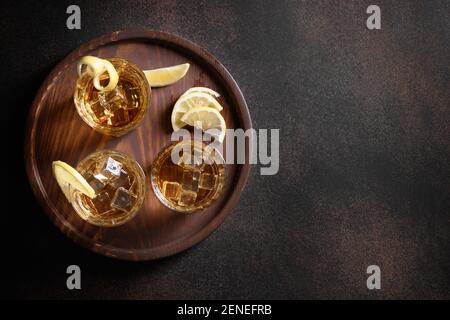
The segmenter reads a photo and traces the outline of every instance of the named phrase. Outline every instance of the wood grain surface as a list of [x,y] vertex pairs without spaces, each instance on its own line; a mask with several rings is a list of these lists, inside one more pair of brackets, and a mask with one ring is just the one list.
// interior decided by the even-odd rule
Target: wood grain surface
[[[107,256],[130,260],[151,260],[174,254],[186,249],[202,240],[217,228],[237,203],[250,171],[250,165],[227,165],[226,171],[227,179],[222,196],[207,210],[193,214],[181,214],[170,210],[161,204],[151,189],[150,178],[150,168],[158,153],[170,143],[171,128],[170,115],[174,103],[183,92],[193,86],[206,86],[219,92],[224,109],[222,113],[229,128],[251,128],[251,120],[245,101],[239,88],[229,73],[211,54],[189,41],[177,36],[157,31],[138,29],[111,33],[86,43],[72,53],[57,65],[42,85],[33,103],[28,119],[25,148],[25,153],[28,175],[34,192],[48,216],[63,232],[78,243]],[[153,89],[149,109],[141,125],[136,129],[122,137],[106,136],[94,131],[77,114],[73,101],[76,76],[76,61],[83,55],[93,55],[101,57],[119,57],[127,59],[144,69],[150,69],[189,62],[191,66],[186,76],[174,85]],[[78,216],[64,197],[52,175],[51,164],[53,160],[62,160],[73,166],[92,152],[102,149],[110,149],[125,152],[138,161],[146,174],[147,193],[143,206],[134,219],[122,226],[111,228],[101,228],[88,224]],[[252,146],[249,140],[247,151]]]

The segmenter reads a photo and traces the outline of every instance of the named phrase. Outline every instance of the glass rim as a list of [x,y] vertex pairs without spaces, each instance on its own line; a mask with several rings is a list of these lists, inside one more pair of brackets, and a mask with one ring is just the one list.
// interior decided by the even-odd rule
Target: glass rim
[[[126,64],[146,85],[139,86],[145,91],[141,94],[144,96],[144,103],[135,118],[127,124],[123,126],[111,127],[103,126],[94,121],[91,114],[86,109],[84,103],[80,103],[80,99],[77,94],[78,90],[78,85],[82,80],[85,75],[77,78],[75,92],[73,96],[73,100],[77,111],[81,119],[94,130],[103,134],[119,137],[131,131],[139,126],[144,119],[149,107],[151,100],[152,91],[147,79],[143,71],[140,67],[126,59],[118,57],[112,57],[110,58],[103,58],[109,61],[118,68],[116,65],[121,62]],[[120,80],[120,73],[122,72],[123,66],[122,65],[118,71]]]
[[[159,163],[169,157],[172,150],[177,146],[181,144],[194,144],[194,150],[198,145],[202,145],[202,159],[203,157],[203,151],[209,146],[202,141],[191,139],[187,140],[175,141],[170,144],[166,145],[158,154],[153,163],[152,168],[150,174],[150,179],[153,191],[160,202],[166,207],[177,212],[184,213],[192,213],[201,211],[206,209],[212,205],[219,197],[224,189],[224,182],[221,187],[214,191],[214,193],[210,199],[206,199],[201,201],[192,208],[184,208],[176,205],[169,201],[164,197],[157,181],[156,174],[156,170],[157,166],[155,165],[158,161]],[[227,175],[226,165],[224,161],[223,163],[219,164],[216,163],[217,166],[222,165],[224,169],[221,177],[225,182]],[[161,158],[165,152],[167,152],[167,156]],[[213,164],[209,164],[210,166],[215,165]]]
[[102,219],[90,219],[84,216],[84,212],[88,211],[81,203],[81,193],[76,191],[74,200],[71,204],[74,209],[80,218],[93,225],[101,227],[113,227],[122,225],[134,218],[142,207],[146,194],[146,175],[139,162],[126,153],[119,151],[106,149],[94,151],[78,162],[76,169],[81,175],[80,168],[82,167],[89,161],[98,156],[116,156],[124,158],[130,161],[135,167],[137,174],[138,184],[142,186],[141,191],[142,195],[137,194],[137,200],[135,204],[128,213],[126,218],[115,223],[102,222]]

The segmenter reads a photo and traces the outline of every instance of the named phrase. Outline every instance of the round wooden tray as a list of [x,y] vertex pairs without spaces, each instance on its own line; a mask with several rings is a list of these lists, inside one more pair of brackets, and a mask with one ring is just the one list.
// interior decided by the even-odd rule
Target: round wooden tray
[[[32,105],[27,125],[25,153],[28,174],[34,193],[50,218],[62,232],[78,243],[98,253],[117,258],[131,260],[151,260],[175,254],[194,245],[206,237],[219,226],[236,204],[247,180],[250,169],[249,163],[242,165],[229,164],[226,168],[227,178],[223,194],[211,207],[199,213],[183,214],[172,211],[161,204],[151,188],[150,177],[151,166],[158,153],[169,144],[171,131],[170,114],[175,101],[184,91],[193,86],[206,86],[221,93],[222,113],[229,128],[241,128],[245,130],[251,128],[250,115],[241,91],[232,77],[220,62],[205,50],[191,42],[175,35],[153,30],[127,30],[104,35],[83,45],[60,62],[45,80]],[[141,125],[130,133],[118,138],[99,134],[84,123],[77,113],[73,101],[77,60],[83,55],[93,55],[101,57],[122,57],[145,69],[150,69],[189,62],[191,66],[186,76],[171,86],[153,89],[150,107]],[[91,152],[103,149],[119,150],[130,155],[140,163],[146,174],[147,191],[144,204],[134,219],[121,226],[110,228],[101,228],[88,224],[77,215],[62,193],[52,175],[51,164],[53,160],[62,160],[74,166]],[[247,158],[251,149],[252,140],[246,146]]]

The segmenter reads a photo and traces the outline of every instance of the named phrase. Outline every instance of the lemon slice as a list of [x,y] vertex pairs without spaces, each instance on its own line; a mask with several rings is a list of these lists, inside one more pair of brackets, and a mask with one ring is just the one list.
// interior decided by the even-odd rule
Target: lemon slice
[[191,92],[191,93],[182,95],[175,104],[172,112],[171,119],[172,127],[174,131],[179,129],[186,125],[181,119],[185,113],[189,111],[194,108],[201,107],[208,107],[220,111],[224,108],[220,104],[214,97],[207,93],[201,92]]
[[[77,67],[77,71],[80,78],[82,74],[83,66],[86,65],[86,71],[93,79],[93,84],[96,89],[100,91],[110,91],[114,89],[117,85],[119,78],[118,74],[116,70],[110,61],[96,57],[92,56],[83,56],[79,61]],[[109,79],[109,83],[105,86],[100,85],[100,78],[105,72],[108,73]]]
[[209,88],[205,87],[193,87],[184,92],[182,96],[185,96],[191,93],[195,92],[206,93],[210,95],[215,98],[221,97],[220,96],[220,94],[213,90]]
[[172,84],[184,77],[190,66],[189,62],[184,64],[176,65],[174,66],[156,69],[148,70],[143,71],[146,77],[148,82],[151,87],[160,87]]
[[74,202],[74,192],[78,191],[82,193],[91,198],[95,198],[95,191],[88,183],[80,173],[72,167],[66,163],[61,161],[54,161],[52,164],[52,168],[54,176],[58,184],[62,190],[69,202]]
[[188,111],[182,116],[181,121],[192,126],[196,127],[205,131],[212,130],[208,132],[213,135],[222,143],[224,139],[226,130],[226,124],[224,119],[218,110],[208,107],[197,107]]

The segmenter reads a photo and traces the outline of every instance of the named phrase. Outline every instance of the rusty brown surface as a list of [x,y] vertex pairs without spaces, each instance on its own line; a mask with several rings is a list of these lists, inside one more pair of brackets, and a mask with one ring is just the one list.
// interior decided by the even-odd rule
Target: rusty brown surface
[[[170,1],[158,3],[141,1],[78,2],[82,9],[82,31],[70,31],[65,28],[66,4],[16,4],[8,7],[8,14],[0,23],[7,42],[5,75],[9,79],[6,92],[21,92],[7,97],[12,152],[18,165],[14,176],[18,191],[27,198],[7,216],[11,274],[14,296],[30,298],[273,298],[450,299],[450,188],[449,1],[376,1],[382,11],[382,30],[370,31],[365,28],[367,1],[280,1],[269,3],[258,1]],[[256,166],[238,206],[224,224],[201,244],[180,255],[150,263],[126,263],[97,256],[73,244],[53,227],[34,200],[21,161],[23,129],[27,112],[38,87],[54,65],[81,43],[104,33],[131,27],[155,28],[181,35],[208,49],[227,67],[243,90],[255,128],[280,128],[280,170],[277,176],[260,176]],[[74,262],[83,269],[83,292],[75,292],[65,289],[65,268]],[[380,265],[382,273],[382,290],[367,291],[365,269],[372,264]]]

